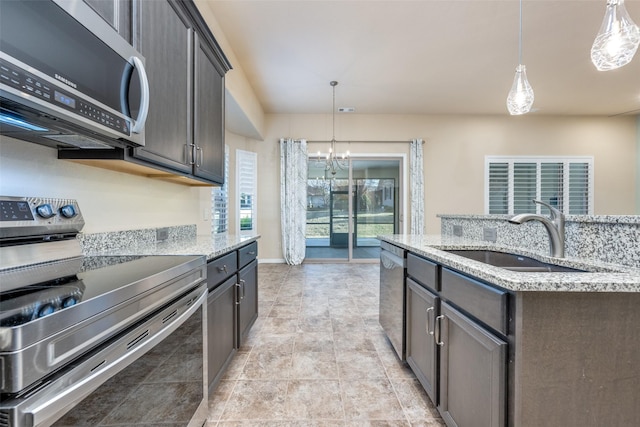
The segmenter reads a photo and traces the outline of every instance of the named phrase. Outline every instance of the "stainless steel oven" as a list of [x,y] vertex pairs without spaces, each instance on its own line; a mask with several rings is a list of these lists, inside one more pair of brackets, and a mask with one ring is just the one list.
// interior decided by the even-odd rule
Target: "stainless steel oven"
[[400,359],[405,361],[405,326],[404,322],[405,304],[405,276],[406,258],[405,251],[400,248],[383,241],[381,241],[380,262],[380,290],[379,313],[379,322]]
[[0,197],[0,281],[4,284],[0,293],[0,366],[2,370],[0,413],[0,427],[141,425],[202,426],[207,418],[206,261],[204,256],[79,256],[75,234],[84,223],[76,201],[34,198]]

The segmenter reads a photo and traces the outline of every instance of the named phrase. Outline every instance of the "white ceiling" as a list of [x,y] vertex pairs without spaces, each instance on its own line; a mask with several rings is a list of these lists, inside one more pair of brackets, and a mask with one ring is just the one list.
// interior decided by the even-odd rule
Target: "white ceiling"
[[[207,0],[209,5],[235,53],[242,68],[266,113],[331,113],[332,93],[329,81],[337,79],[336,107],[354,107],[359,114],[507,114],[505,102],[518,62],[518,34],[519,2],[515,0],[297,0],[280,1],[264,0]],[[523,0],[523,62],[535,94],[533,114],[577,115],[599,115],[640,114],[640,51],[629,65],[613,71],[599,73],[590,62],[590,47],[603,19],[606,0]],[[640,0],[627,0],[625,4],[632,19],[640,25]]]

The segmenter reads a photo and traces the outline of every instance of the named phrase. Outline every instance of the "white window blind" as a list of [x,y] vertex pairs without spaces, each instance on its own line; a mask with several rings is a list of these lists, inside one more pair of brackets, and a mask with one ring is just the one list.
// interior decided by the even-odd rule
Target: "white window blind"
[[228,231],[228,183],[229,161],[229,151],[228,146],[225,145],[224,174],[224,185],[219,187],[214,187],[212,190],[212,234],[220,234]]
[[541,200],[557,208],[566,214],[593,214],[593,157],[518,157],[486,156],[485,161],[485,212],[489,214],[514,214],[531,212],[544,213],[546,209],[532,203],[533,199]]
[[236,150],[237,176],[237,194],[239,218],[238,225],[238,235],[255,234],[257,227],[257,153],[241,150]]

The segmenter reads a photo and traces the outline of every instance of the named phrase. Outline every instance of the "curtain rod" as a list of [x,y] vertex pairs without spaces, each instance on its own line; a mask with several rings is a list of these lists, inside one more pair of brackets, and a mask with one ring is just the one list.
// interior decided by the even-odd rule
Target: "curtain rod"
[[[336,143],[411,143],[412,141],[413,140],[396,141],[392,141],[380,140],[376,141],[372,140],[361,140],[341,141],[337,141],[336,139]],[[316,141],[307,140],[307,143],[330,143],[333,141],[320,141],[316,140]],[[299,142],[301,141],[297,139],[293,141],[295,142]],[[425,142],[423,139],[422,143],[424,144]]]

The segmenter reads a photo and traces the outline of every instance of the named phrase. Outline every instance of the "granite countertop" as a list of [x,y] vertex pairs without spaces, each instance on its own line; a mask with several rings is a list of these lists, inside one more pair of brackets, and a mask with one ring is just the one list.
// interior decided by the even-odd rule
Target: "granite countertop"
[[227,235],[215,235],[213,236],[196,236],[192,238],[153,243],[134,243],[128,246],[124,246],[100,251],[93,254],[106,256],[111,255],[196,255],[205,256],[208,261],[253,242],[260,238],[260,235],[247,236]]
[[[640,225],[640,215],[565,215],[565,222],[585,223],[618,224],[627,224]],[[491,214],[438,214],[437,218],[460,219],[491,220],[507,220],[513,217],[513,215]]]
[[[554,258],[518,249],[456,237],[433,235],[383,235],[378,238],[459,271],[512,291],[603,292],[640,292],[640,269],[612,264],[596,262],[575,258]],[[516,272],[497,267],[443,251],[464,249],[486,249],[504,252],[509,252],[533,258],[545,262],[588,271],[586,272]]]

